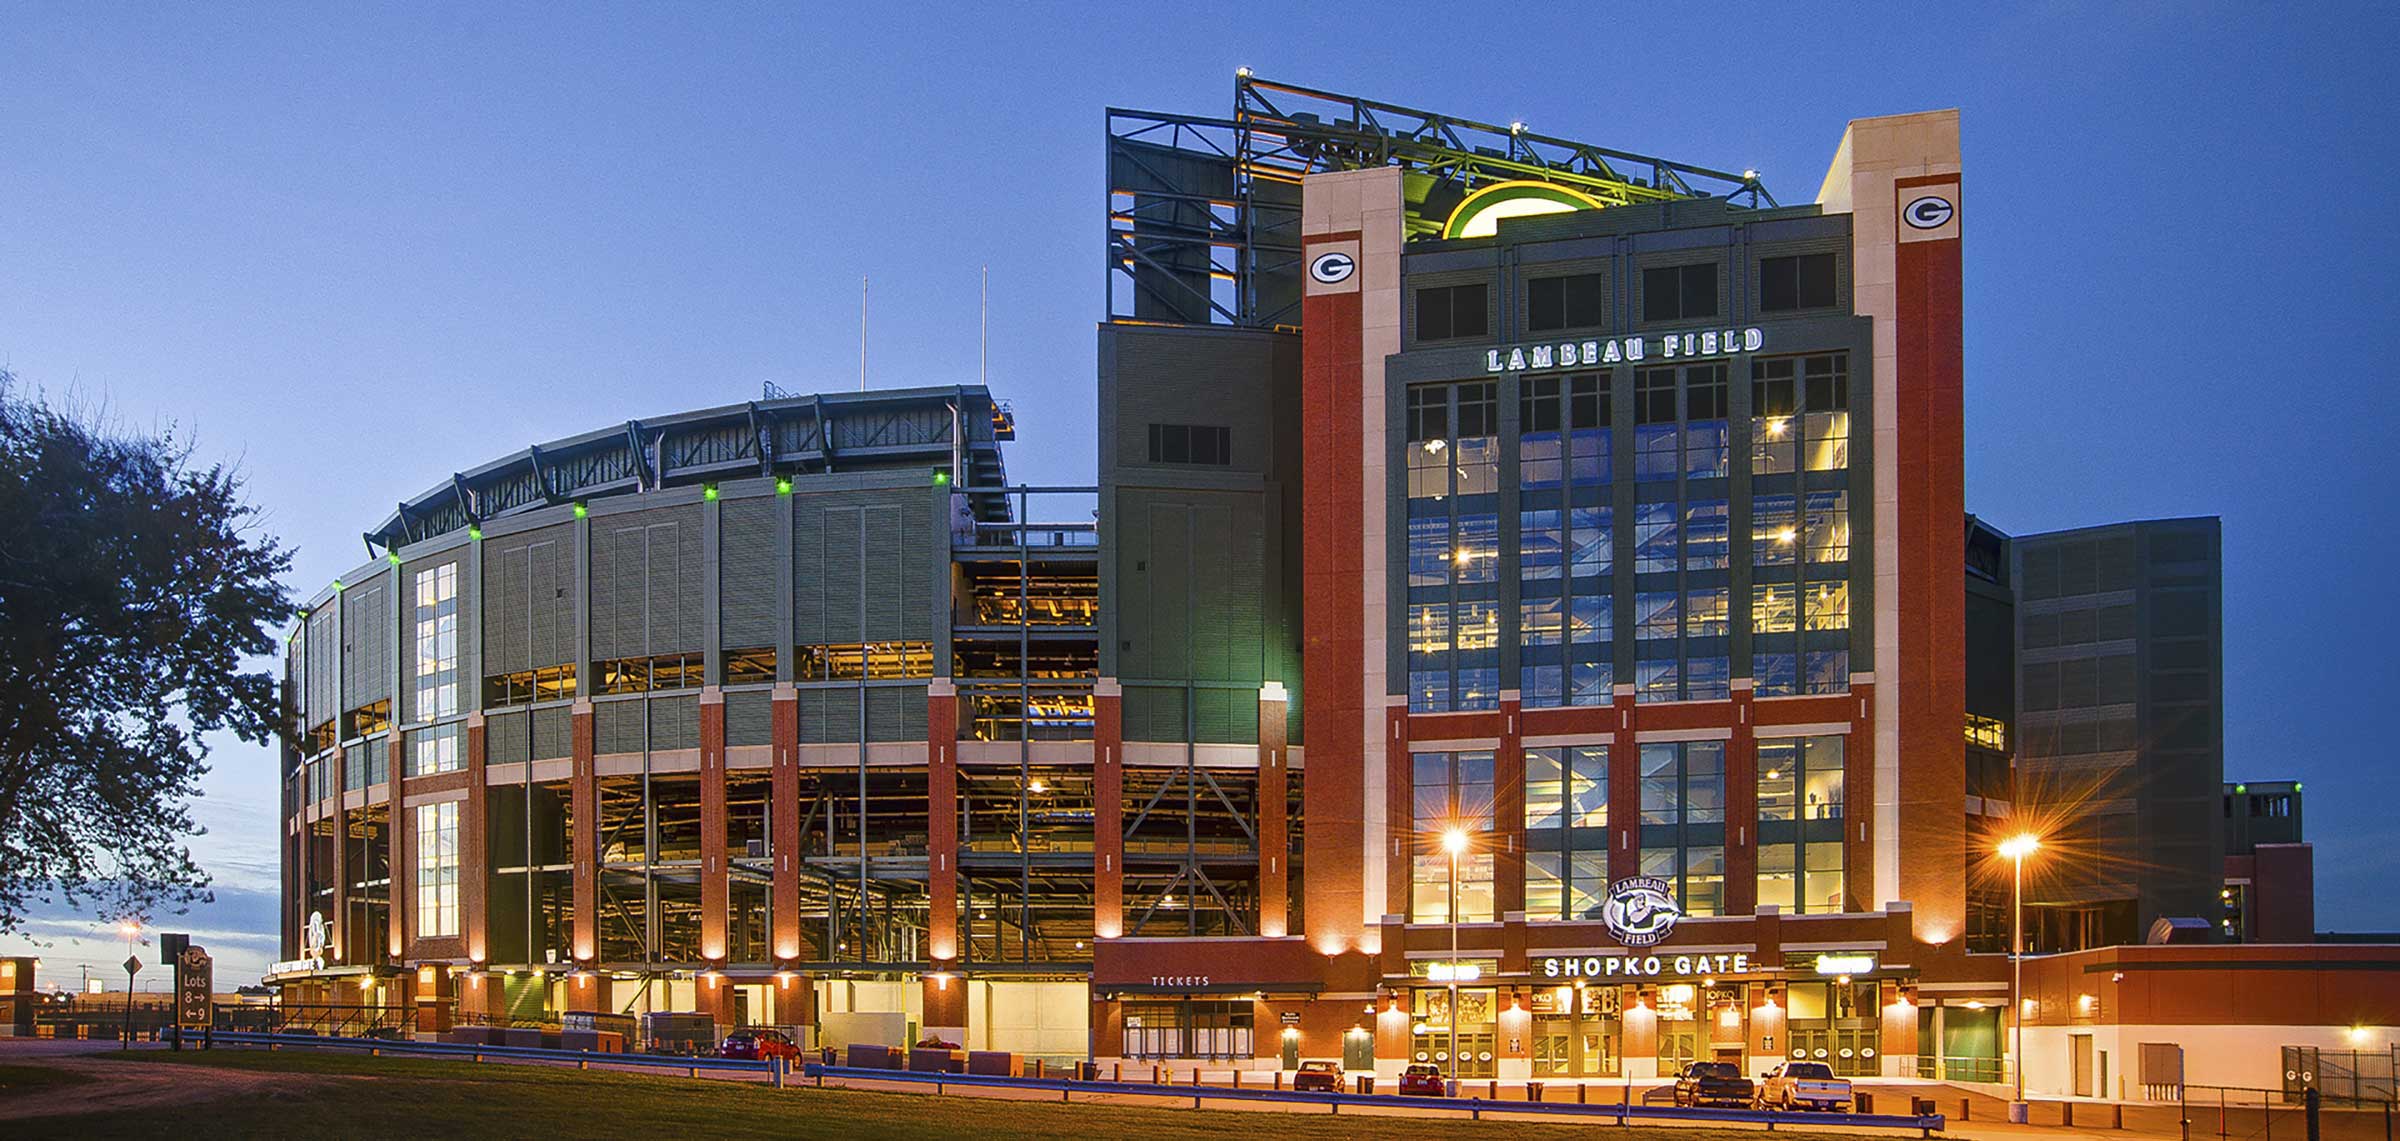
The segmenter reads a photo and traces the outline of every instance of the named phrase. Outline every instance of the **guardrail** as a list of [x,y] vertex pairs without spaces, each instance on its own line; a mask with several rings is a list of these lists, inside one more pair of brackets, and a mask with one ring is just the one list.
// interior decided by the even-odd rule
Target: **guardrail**
[[938,1092],[947,1085],[1055,1091],[1067,1102],[1077,1093],[1191,1098],[1196,1109],[1207,1099],[1328,1106],[1337,1115],[1344,1108],[1407,1108],[1467,1113],[1476,1120],[1485,1112],[1607,1119],[1622,1126],[1631,1118],[1755,1124],[1812,1124],[1914,1130],[1927,1137],[1945,1128],[1946,1118],[1941,1113],[1923,1116],[1820,1112],[1812,1113],[1660,1106],[1632,1103],[1520,1102],[1467,1098],[1341,1093],[1301,1093],[1296,1091],[1126,1082],[1040,1079],[834,1066],[811,1063],[801,1068],[801,1075],[822,1084],[825,1079],[933,1084]]
[[[764,1075],[780,1087],[786,1069],[771,1060],[756,1061],[696,1056],[677,1056],[363,1038],[244,1032],[215,1032],[197,1039],[197,1043],[242,1046],[263,1046],[270,1049],[293,1048],[344,1049],[376,1055],[465,1058],[479,1063],[487,1059],[572,1063],[582,1070],[598,1065],[686,1071],[693,1078],[705,1071]],[[195,1038],[186,1037],[184,1045],[195,1045]]]

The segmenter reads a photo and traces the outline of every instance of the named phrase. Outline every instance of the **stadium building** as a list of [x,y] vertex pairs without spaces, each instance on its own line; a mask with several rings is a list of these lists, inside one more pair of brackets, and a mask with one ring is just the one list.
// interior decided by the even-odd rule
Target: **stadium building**
[[497,460],[409,499],[365,537],[373,560],[315,595],[291,640],[287,684],[297,731],[285,770],[286,1011],[407,1010],[418,1028],[554,1023],[579,1012],[708,1011],[721,1024],[785,1024],[818,1043],[940,1041],[1043,1055],[1269,1067],[1334,1055],[1363,1072],[1452,1057],[1462,1077],[1651,1077],[1691,1060],[1823,1059],[1847,1075],[1999,1076],[2009,870],[1988,853],[2009,801],[2013,675],[1967,669],[1973,633],[2012,638],[2006,537],[1971,526],[1963,504],[1961,172],[1955,112],[1853,121],[1810,200],[1782,203],[1754,176],[1241,76],[1231,118],[1111,110],[1095,484],[1035,489],[1006,481],[1012,413],[977,386],[772,399],[616,425]]

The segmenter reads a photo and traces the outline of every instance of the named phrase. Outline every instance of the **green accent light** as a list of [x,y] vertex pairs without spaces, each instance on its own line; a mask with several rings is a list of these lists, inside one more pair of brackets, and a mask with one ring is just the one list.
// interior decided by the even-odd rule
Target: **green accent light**
[[402,565],[402,558],[395,553],[387,553],[387,559],[390,564],[396,567]]
[[704,500],[709,501],[716,501],[719,497],[719,488],[714,484],[704,485],[703,494]]
[[1495,236],[1498,221],[1503,218],[1604,209],[1608,205],[1594,197],[1563,186],[1523,180],[1491,184],[1479,189],[1463,200],[1444,224],[1442,237],[1451,239]]
[[945,486],[950,482],[949,472],[937,470],[934,474],[933,482],[937,486]]
[[473,541],[479,541],[483,538],[483,534],[479,526],[471,525],[468,530],[469,537]]
[[2294,782],[2293,787],[2293,791],[2298,792],[2303,790],[2304,786],[2301,782]]
[[792,481],[786,477],[778,477],[776,484],[777,495],[788,495],[792,493],[793,487]]
[[338,593],[346,589],[345,583],[341,579],[337,579],[332,582],[332,589]]
[[576,502],[573,508],[573,514],[576,519],[588,518],[588,508],[584,503]]
[[2246,784],[2237,784],[2235,790],[2237,794],[2247,794],[2247,788]]

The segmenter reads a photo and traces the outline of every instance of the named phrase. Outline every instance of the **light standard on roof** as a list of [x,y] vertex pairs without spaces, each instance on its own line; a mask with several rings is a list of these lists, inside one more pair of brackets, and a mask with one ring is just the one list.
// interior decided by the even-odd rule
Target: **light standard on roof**
[[1450,1091],[1454,1096],[1460,1072],[1458,1050],[1460,1012],[1459,1005],[1459,938],[1458,881],[1460,857],[1468,846],[1469,838],[1464,828],[1452,827],[1445,831],[1442,842],[1449,859],[1449,899],[1447,908],[1450,932],[1449,993],[1448,1017],[1449,1025],[1449,1056],[1452,1087]]
[[2030,833],[2021,833],[2004,840],[1998,847],[1999,854],[2012,861],[2012,966],[2010,1023],[2012,1031],[2010,1058],[2014,1094],[2009,1108],[2010,1122],[2020,1124],[2028,1123],[2022,1071],[2022,1025],[2024,1014],[2022,994],[2023,916],[2022,888],[2024,861],[2041,847],[2038,838]]

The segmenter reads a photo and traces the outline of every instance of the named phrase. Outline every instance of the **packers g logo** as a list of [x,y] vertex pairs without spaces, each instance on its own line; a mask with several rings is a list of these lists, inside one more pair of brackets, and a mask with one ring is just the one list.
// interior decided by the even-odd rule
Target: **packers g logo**
[[1613,883],[1601,910],[1601,917],[1608,932],[1627,947],[1648,947],[1665,939],[1683,913],[1673,900],[1668,882],[1655,877],[1630,877]]

